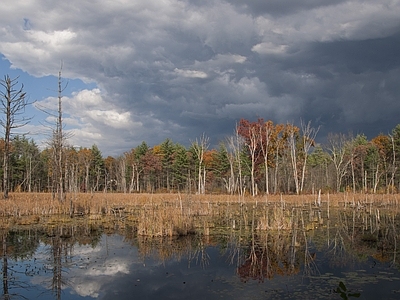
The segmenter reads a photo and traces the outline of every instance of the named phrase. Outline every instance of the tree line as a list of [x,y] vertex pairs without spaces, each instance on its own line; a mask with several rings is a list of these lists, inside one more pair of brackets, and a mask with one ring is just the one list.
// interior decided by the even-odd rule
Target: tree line
[[13,134],[12,129],[22,127],[30,121],[23,114],[25,107],[30,104],[26,101],[22,86],[18,90],[16,79],[11,79],[7,76],[0,82],[4,90],[0,95],[3,115],[1,125],[4,130],[4,137],[0,139],[0,150],[3,160],[0,172],[3,179],[2,189],[5,197],[8,191],[39,192],[51,192],[62,201],[66,192],[121,192],[125,193],[154,192],[220,193],[244,195],[249,194],[254,196],[262,194],[333,192],[349,191],[371,193],[392,193],[398,191],[400,183],[399,177],[400,151],[400,123],[388,134],[381,134],[370,140],[363,134],[356,135],[337,133],[328,135],[324,144],[317,144],[316,139],[319,129],[312,126],[311,122],[301,122],[300,127],[290,123],[282,124],[275,124],[270,120],[259,119],[255,121],[241,119],[233,130],[233,134],[220,142],[217,148],[210,149],[209,139],[205,133],[191,142],[189,147],[174,142],[168,138],[160,144],[150,147],[145,141],[118,157],[103,157],[98,147],[94,145],[90,148],[76,148],[68,145],[68,136],[63,132],[62,117],[61,70],[58,77],[58,111],[53,115],[57,121],[52,130],[52,134],[46,148],[41,150],[32,138],[23,135]]
[[[61,168],[64,192],[121,192],[125,193],[154,192],[221,193],[244,195],[291,193],[296,194],[316,192],[337,192],[346,191],[372,193],[396,193],[400,185],[398,168],[400,161],[400,124],[393,129],[391,134],[385,135],[381,134],[371,140],[360,134],[353,136],[349,134],[330,134],[325,145],[316,144],[315,137],[317,130],[311,127],[310,123],[298,127],[292,124],[278,124],[260,119],[255,122],[241,119],[233,134],[220,143],[216,149],[210,149],[209,140],[205,134],[195,140],[187,147],[167,139],[160,144],[151,147],[145,142],[117,157],[108,156],[104,158],[98,147],[94,145],[90,148],[77,148],[67,145],[63,147],[63,159]],[[33,139],[17,135],[10,140],[9,168],[10,190],[29,192],[55,192],[60,188],[59,175],[54,162],[56,148],[50,147],[40,150]],[[5,140],[0,139],[0,152],[4,152]],[[5,168],[0,168],[1,176]]]

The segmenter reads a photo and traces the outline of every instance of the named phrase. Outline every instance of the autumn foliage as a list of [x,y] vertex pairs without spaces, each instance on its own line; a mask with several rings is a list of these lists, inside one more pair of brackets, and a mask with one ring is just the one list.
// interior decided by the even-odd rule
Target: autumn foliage
[[[350,191],[354,193],[396,193],[400,182],[400,124],[388,135],[380,134],[369,141],[362,133],[354,137],[350,134],[330,134],[323,144],[318,143],[316,137],[318,130],[309,123],[301,122],[299,126],[289,123],[276,125],[273,121],[260,118],[253,122],[245,119],[239,121],[232,135],[221,141],[214,147],[210,147],[209,139],[205,134],[187,147],[167,139],[160,144],[151,147],[145,142],[116,157],[110,156],[104,158],[96,145],[89,148],[78,148],[65,146],[62,167],[65,193],[121,192],[126,193],[175,193],[226,194],[241,196],[250,195],[254,197],[258,195],[282,194],[332,193]],[[11,141],[10,166],[10,192],[47,192],[55,194],[59,185],[56,179],[53,148],[39,149],[35,142],[24,137],[17,136]],[[3,148],[4,141],[0,140],[0,156]]]

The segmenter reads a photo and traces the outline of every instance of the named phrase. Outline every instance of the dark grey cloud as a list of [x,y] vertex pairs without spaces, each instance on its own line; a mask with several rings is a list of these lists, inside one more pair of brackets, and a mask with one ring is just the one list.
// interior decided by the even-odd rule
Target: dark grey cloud
[[185,145],[205,132],[215,144],[233,132],[236,122],[241,118],[255,120],[259,117],[282,123],[312,120],[314,126],[321,126],[320,137],[334,131],[364,133],[371,137],[381,132],[387,133],[398,123],[399,89],[400,3],[387,0],[378,2],[374,0],[290,1],[222,1],[167,1],[99,2],[95,5],[77,0],[53,5],[37,0],[25,6],[15,3],[7,7],[6,19],[0,21],[2,42],[0,51],[14,66],[36,76],[56,74],[61,59],[64,63],[64,75],[96,84],[99,89],[79,92],[71,96],[67,114],[80,130],[80,141],[97,143],[107,153],[128,150],[145,140],[151,145],[157,144],[168,138]]
[[260,15],[267,14],[274,16],[279,16],[297,13],[300,11],[307,10],[339,4],[347,0],[305,0],[301,1],[281,0],[272,0],[268,1],[260,0],[251,0],[245,1],[235,0],[227,0],[232,4],[245,12],[248,12],[256,16]]
[[394,34],[383,38],[377,38],[365,40],[343,40],[327,42],[313,42],[308,44],[300,51],[281,61],[280,69],[299,74],[303,74],[311,80],[311,84],[299,82],[290,82],[283,86],[276,83],[272,85],[276,94],[288,92],[298,96],[305,101],[301,114],[303,118],[318,121],[324,128],[323,133],[325,134],[330,131],[353,131],[357,133],[362,132],[372,137],[380,133],[386,133],[398,123],[397,113],[400,109],[400,104],[396,100],[400,92],[400,87],[397,83],[397,79],[400,74],[400,59],[397,54],[400,50],[400,30]]

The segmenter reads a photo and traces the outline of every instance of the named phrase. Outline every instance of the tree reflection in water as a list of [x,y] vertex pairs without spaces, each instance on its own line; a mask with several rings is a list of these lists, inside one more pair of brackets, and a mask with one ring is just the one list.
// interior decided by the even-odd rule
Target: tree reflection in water
[[[292,276],[299,273],[302,265],[305,275],[314,275],[319,272],[315,263],[316,253],[311,253],[308,245],[307,230],[304,224],[303,213],[300,209],[292,209],[292,225],[290,230],[272,230],[262,231],[252,228],[250,237],[246,245],[235,247],[236,251],[232,252],[232,256],[238,255],[238,261],[241,262],[237,269],[238,274],[242,281],[255,280],[262,282],[266,279],[271,279],[277,276]],[[304,234],[298,235],[299,230]],[[242,252],[237,250],[243,248]],[[241,241],[242,237],[237,240]]]
[[[78,294],[74,276],[88,276],[92,274],[95,281],[102,276],[102,269],[88,270],[88,266],[96,268],[95,259],[89,255],[92,264],[79,262],[76,250],[85,245],[88,250],[95,249],[105,236],[122,236],[125,249],[117,255],[125,255],[126,265],[123,270],[115,268],[119,280],[131,276],[131,271],[144,272],[139,263],[149,259],[172,268],[172,264],[184,265],[198,276],[210,269],[222,268],[232,270],[232,274],[223,273],[223,282],[229,282],[232,289],[252,289],[251,294],[258,288],[265,291],[265,282],[279,286],[284,278],[290,278],[293,283],[300,279],[308,279],[297,287],[303,293],[318,293],[318,297],[328,296],[328,292],[346,295],[358,295],[361,286],[365,290],[372,289],[363,282],[381,283],[388,278],[398,283],[400,265],[397,259],[399,215],[396,209],[347,207],[340,210],[330,209],[328,218],[327,211],[320,207],[303,205],[295,207],[286,206],[279,210],[258,205],[247,209],[241,207],[237,214],[226,214],[227,219],[201,220],[203,227],[210,226],[201,233],[179,236],[157,237],[136,236],[135,223],[125,219],[116,219],[112,225],[82,219],[81,224],[67,223],[33,229],[5,229],[1,230],[2,248],[3,299],[8,299],[13,295],[42,287],[41,293],[50,293],[57,300],[62,299],[62,291],[75,288],[76,300],[90,294]],[[112,245],[102,245],[107,256],[115,252]],[[99,290],[105,286],[99,283],[96,292],[91,294],[93,298],[99,296]],[[116,256],[108,264],[117,264],[123,257]],[[375,263],[380,269],[374,272]],[[210,290],[217,289],[215,284]],[[148,274],[154,274],[155,268]],[[35,260],[41,260],[41,265]],[[384,276],[386,270],[389,275]]]
[[46,244],[48,244],[50,248],[49,255],[51,264],[50,268],[52,272],[51,289],[55,296],[55,299],[60,300],[63,286],[68,285],[67,281],[63,275],[67,272],[68,265],[71,261],[72,251],[73,247],[72,236],[72,232],[73,228],[69,227],[59,226],[60,227],[52,228],[48,233],[48,238],[44,240]]
[[2,276],[3,280],[3,291],[4,299],[6,300],[10,299],[8,284],[8,266],[7,247],[7,233],[3,233],[2,236],[2,246],[3,256],[2,254],[3,260]]
[[10,231],[7,229],[1,229],[0,234],[1,238],[2,262],[3,299],[10,299],[14,297],[21,297],[15,290],[20,289],[25,290],[29,290],[31,287],[28,282],[21,279],[21,275],[25,275],[31,271],[27,269],[19,269],[15,262],[19,260],[24,260],[30,257],[34,252],[38,245],[38,239],[34,231],[28,230],[22,230]]
[[[46,278],[41,284],[48,287],[47,291],[53,293],[55,299],[61,299],[63,287],[69,285],[64,276],[70,263],[74,245],[88,242],[93,246],[100,239],[101,233],[96,232],[96,234],[90,233],[90,239],[85,232],[85,228],[77,226],[49,226],[49,227],[21,230],[23,229],[2,229],[1,233],[2,251],[3,299],[24,298],[36,288],[28,278],[40,278],[49,271],[53,274],[52,275],[49,283]],[[37,255],[43,255],[37,251],[41,247],[48,248],[42,252],[46,257],[44,262],[38,263]]]

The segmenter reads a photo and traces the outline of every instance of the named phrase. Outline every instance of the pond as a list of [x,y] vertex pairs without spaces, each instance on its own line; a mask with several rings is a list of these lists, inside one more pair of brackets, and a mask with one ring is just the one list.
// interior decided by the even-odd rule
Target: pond
[[76,222],[54,224],[50,226],[16,226],[1,230],[1,269],[3,273],[2,299],[194,299],[400,299],[399,246],[399,215],[396,208],[390,207],[349,208],[327,211],[321,208],[285,207],[292,219],[291,226],[286,228],[261,229],[261,214],[242,222],[229,223],[216,221],[207,232],[165,237],[151,237],[138,235],[134,224],[118,217],[108,224],[83,218]]

